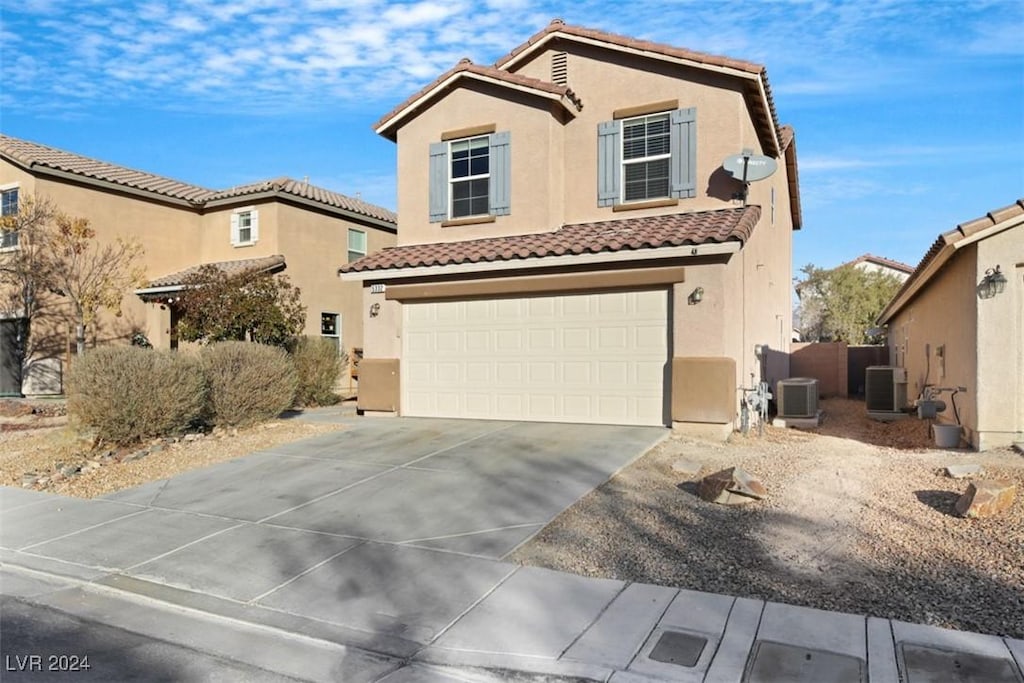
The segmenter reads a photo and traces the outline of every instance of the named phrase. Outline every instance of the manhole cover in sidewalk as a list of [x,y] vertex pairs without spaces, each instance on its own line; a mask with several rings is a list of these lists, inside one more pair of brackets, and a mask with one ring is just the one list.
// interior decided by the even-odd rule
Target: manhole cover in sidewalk
[[957,651],[952,651],[920,645],[901,643],[900,647],[907,683],[972,683],[976,681],[984,681],[988,683],[1024,683],[1011,660],[1002,658]]
[[695,667],[708,641],[707,638],[674,631],[665,631],[647,657],[652,660],[687,667]]
[[774,683],[780,681],[796,683],[864,683],[864,661],[856,657],[767,641],[758,641],[753,648],[744,680],[745,683]]

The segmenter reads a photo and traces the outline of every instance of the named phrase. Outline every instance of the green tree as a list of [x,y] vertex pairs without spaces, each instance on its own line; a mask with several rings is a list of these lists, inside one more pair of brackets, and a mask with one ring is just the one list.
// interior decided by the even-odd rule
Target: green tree
[[304,328],[306,309],[301,303],[301,290],[290,283],[287,276],[254,271],[230,274],[215,266],[206,265],[184,280],[182,294],[177,303],[179,309],[178,334],[180,340],[204,343],[232,340],[245,340],[268,345],[283,347]]
[[797,286],[800,303],[798,307],[799,328],[804,341],[844,341],[850,344],[879,343],[879,339],[868,334],[879,314],[900,288],[901,280],[892,274],[862,269],[847,265],[831,269],[822,269],[810,264],[801,269],[805,277]]

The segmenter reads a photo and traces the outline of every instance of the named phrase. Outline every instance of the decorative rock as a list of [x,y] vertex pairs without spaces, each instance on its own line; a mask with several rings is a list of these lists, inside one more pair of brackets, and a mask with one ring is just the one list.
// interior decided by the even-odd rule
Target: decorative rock
[[691,478],[698,474],[701,469],[702,465],[691,460],[679,459],[672,463],[671,467],[673,472]]
[[980,464],[963,464],[961,465],[950,465],[945,467],[945,472],[947,476],[956,479],[961,479],[969,477],[973,475],[980,475],[984,472]]
[[122,462],[129,462],[133,461],[138,460],[149,455],[149,450],[145,449],[142,449],[129,454],[122,459]]
[[63,477],[68,478],[78,474],[82,469],[77,465],[62,465],[64,464],[58,466],[58,471]]
[[183,436],[183,441],[188,442],[199,440],[203,438],[203,433],[188,433]]
[[959,515],[969,518],[985,518],[993,516],[1009,508],[1013,503],[1016,491],[1016,485],[1011,480],[979,480],[969,484],[967,490],[956,503],[955,510]]
[[165,445],[162,443],[158,443],[148,448],[149,453],[157,453],[165,450]]
[[26,473],[22,478],[22,487],[29,488],[33,486],[38,482],[40,478],[38,474],[32,473]]
[[733,467],[709,475],[700,480],[697,489],[698,496],[707,501],[727,505],[740,505],[764,498],[767,494],[766,488],[757,478],[740,468]]

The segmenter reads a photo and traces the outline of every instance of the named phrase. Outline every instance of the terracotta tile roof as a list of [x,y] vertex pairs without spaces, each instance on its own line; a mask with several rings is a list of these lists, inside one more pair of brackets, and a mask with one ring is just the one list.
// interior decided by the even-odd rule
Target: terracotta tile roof
[[[513,73],[493,67],[474,64],[466,58],[405,100],[379,119],[372,127],[380,134],[384,134],[389,124],[400,114],[415,102],[427,95],[454,76],[461,74],[474,74],[518,86],[567,98],[578,107],[579,102],[572,90],[565,86]],[[394,133],[389,138],[394,139]]]
[[215,192],[206,199],[207,202],[269,192],[295,196],[392,223],[397,223],[397,213],[376,205],[304,182],[285,177],[252,183]]
[[883,266],[909,274],[914,271],[914,267],[910,265],[891,259],[878,256],[868,253],[860,256],[848,262],[841,264],[842,266],[853,265],[860,263],[872,263]]
[[393,224],[397,222],[397,214],[387,209],[313,185],[286,178],[261,181],[220,191],[213,190],[86,157],[37,143],[0,134],[0,156],[6,156],[21,165],[30,168],[41,167],[74,174],[89,179],[102,181],[171,198],[185,201],[198,208],[212,201],[270,192],[298,197]]
[[544,42],[553,34],[561,34],[586,38],[638,50],[656,53],[705,64],[721,67],[731,68],[759,75],[763,70],[763,66],[752,62],[698,52],[665,44],[636,39],[599,30],[565,24],[561,19],[553,19],[549,24],[495,63],[496,68],[505,68],[508,63],[537,44]]
[[496,62],[495,66],[500,69],[509,69],[512,62],[525,53],[538,49],[548,41],[560,38],[581,38],[601,42],[610,46],[651,53],[714,67],[728,68],[758,76],[764,88],[763,98],[755,82],[748,84],[748,96],[750,105],[758,115],[761,124],[762,142],[769,153],[781,152],[786,146],[775,142],[781,138],[780,126],[766,69],[762,64],[699,52],[652,41],[634,39],[629,37],[599,30],[565,24],[561,19],[554,19],[550,24]]
[[799,189],[799,175],[795,132],[791,125],[782,125],[779,130],[780,146],[785,160],[787,171],[787,187],[790,200],[790,211],[794,230],[802,229],[802,208]]
[[194,203],[203,201],[212,192],[205,188],[75,154],[44,145],[0,134],[0,152],[29,167],[39,166],[83,176]]
[[939,235],[901,288],[880,314],[877,320],[880,324],[886,324],[908,303],[915,297],[918,290],[927,285],[928,281],[934,276],[934,272],[925,277],[925,272],[933,262],[941,258],[940,264],[948,258],[953,246],[963,240],[973,236],[982,231],[1013,219],[1020,219],[1017,227],[1024,225],[1024,197],[1010,205],[993,210],[980,217],[961,223],[954,229]]
[[357,272],[470,263],[507,261],[555,256],[639,250],[734,241],[745,243],[749,238],[760,216],[760,206],[749,206],[740,208],[675,214],[567,225],[553,232],[478,239],[466,241],[423,244],[387,248],[342,267],[340,272]]
[[284,255],[274,255],[266,257],[216,262],[204,264],[197,264],[185,269],[156,279],[150,282],[144,289],[174,287],[182,285],[188,277],[196,273],[204,266],[212,266],[229,275],[234,275],[252,272],[275,272],[281,270],[286,266]]

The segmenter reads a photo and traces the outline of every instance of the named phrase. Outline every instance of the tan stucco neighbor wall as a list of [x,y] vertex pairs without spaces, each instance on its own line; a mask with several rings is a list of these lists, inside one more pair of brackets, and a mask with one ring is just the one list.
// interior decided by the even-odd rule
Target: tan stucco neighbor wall
[[1007,281],[1005,291],[989,299],[977,299],[977,373],[979,389],[977,399],[977,447],[984,449],[1000,447],[1024,440],[1024,223],[977,242],[977,263],[974,275],[976,284],[982,280],[986,270],[999,265]]
[[[976,308],[979,302],[976,296],[977,248],[973,245],[960,250],[922,292],[889,323],[890,359],[893,365],[906,368],[908,384],[907,393],[911,402],[921,394],[925,384],[947,387],[965,386],[968,392],[958,394],[956,400],[966,439],[977,446],[978,411],[977,406],[979,391],[976,345],[978,333]],[[943,398],[948,408],[941,415],[941,422],[951,424],[956,423],[948,392]]]
[[[0,185],[17,182],[24,197],[31,193],[51,198],[61,211],[88,219],[103,243],[118,238],[137,239],[144,247],[142,262],[148,281],[203,263],[256,258],[280,254],[285,257],[287,278],[302,290],[302,303],[308,308],[304,333],[315,337],[321,335],[321,313],[336,313],[341,315],[341,345],[345,351],[362,346],[363,314],[362,290],[359,283],[339,281],[336,270],[348,260],[348,229],[362,230],[367,236],[367,254],[395,244],[395,233],[312,206],[302,205],[279,198],[245,199],[206,209],[140,195],[104,189],[88,183],[42,175],[35,176],[16,165],[0,159]],[[171,346],[171,312],[165,304],[145,303],[133,292],[125,291],[120,318],[103,311],[97,325],[87,332],[88,343],[127,342],[134,332],[143,332],[158,349]],[[65,320],[41,320],[33,331],[35,338],[50,340],[49,346],[41,351],[45,356],[64,357],[72,337]],[[231,216],[234,211],[251,207],[259,212],[258,239],[249,246],[231,245]]]

